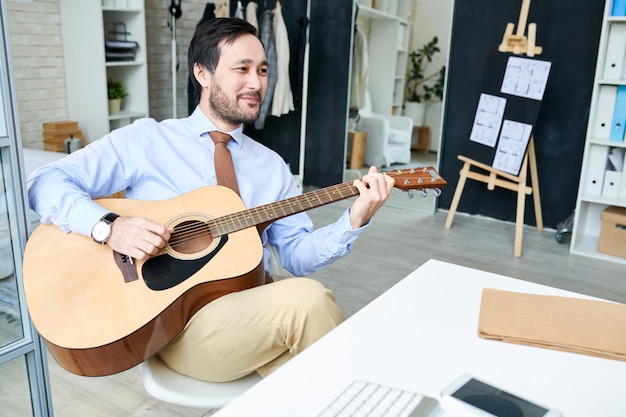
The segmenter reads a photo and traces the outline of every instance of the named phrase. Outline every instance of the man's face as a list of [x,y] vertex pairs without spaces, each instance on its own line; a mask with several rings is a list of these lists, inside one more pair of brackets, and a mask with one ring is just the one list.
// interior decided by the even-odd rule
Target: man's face
[[[259,40],[252,35],[245,35],[240,37],[230,45],[222,44],[221,49],[221,55],[215,72],[209,80],[208,112],[232,128],[244,123],[252,123],[258,118],[261,105],[267,86],[267,70],[268,66],[264,50]],[[207,100],[204,96],[201,101]]]

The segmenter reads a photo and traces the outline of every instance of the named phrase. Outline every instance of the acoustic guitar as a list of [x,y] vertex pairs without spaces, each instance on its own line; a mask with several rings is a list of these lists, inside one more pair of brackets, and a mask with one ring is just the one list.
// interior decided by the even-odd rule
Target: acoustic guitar
[[[124,216],[144,216],[173,228],[174,232],[162,254],[140,262],[92,242],[90,237],[62,232],[56,225],[42,224],[35,229],[26,246],[23,272],[26,300],[32,320],[51,353],[62,367],[75,374],[89,376],[102,376],[126,370],[144,361],[168,343],[182,330],[193,315],[207,303],[225,294],[264,284],[263,250],[258,229],[287,216],[358,195],[358,188],[347,182],[247,210],[237,194],[223,186],[206,186],[166,201],[147,201],[118,198],[101,199],[96,201],[108,210]],[[433,189],[438,196],[446,182],[433,167],[388,171],[395,181],[395,187],[405,191]]]

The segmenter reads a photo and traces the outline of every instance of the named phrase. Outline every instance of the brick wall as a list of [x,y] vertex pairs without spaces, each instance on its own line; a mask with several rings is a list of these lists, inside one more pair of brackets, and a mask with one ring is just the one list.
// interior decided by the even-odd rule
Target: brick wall
[[[64,120],[68,118],[63,51],[59,6],[59,0],[35,0],[28,2],[16,2],[8,0],[7,8],[10,42],[22,140],[24,147],[42,149],[42,122],[57,120]],[[158,120],[173,117],[172,82],[172,33],[169,27],[170,20],[169,2],[161,0],[145,0],[150,116]],[[177,72],[177,117],[187,116],[187,49],[195,28],[203,13],[206,1],[194,0],[181,1],[182,16],[176,20],[177,57],[179,62]]]
[[[146,34],[148,41],[148,70],[150,109],[150,116],[159,120],[173,117],[172,80],[172,46],[171,15],[169,11],[169,3],[161,0],[147,0],[145,4],[146,10]],[[187,65],[187,50],[196,26],[202,15],[207,1],[189,0],[181,1],[182,16],[176,20],[176,34],[177,66],[176,77],[177,117],[183,117],[188,114],[187,95],[188,76]]]
[[67,119],[67,107],[63,53],[58,0],[35,0],[31,2],[6,2],[14,80],[16,92],[22,141],[25,147],[43,149],[42,135],[42,123],[46,121]]

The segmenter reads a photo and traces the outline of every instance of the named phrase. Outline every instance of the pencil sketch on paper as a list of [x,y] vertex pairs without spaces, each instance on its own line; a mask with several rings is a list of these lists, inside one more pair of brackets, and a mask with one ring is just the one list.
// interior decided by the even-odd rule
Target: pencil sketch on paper
[[526,150],[532,130],[532,125],[520,122],[508,120],[504,120],[502,130],[492,165],[495,168],[514,175],[518,175]]
[[470,136],[470,140],[491,147],[495,147],[502,122],[507,100],[504,98],[483,93],[481,93],[473,125]]
[[509,57],[506,68],[500,92],[512,95],[537,100],[542,100],[546,86],[551,65],[551,62],[519,57]]

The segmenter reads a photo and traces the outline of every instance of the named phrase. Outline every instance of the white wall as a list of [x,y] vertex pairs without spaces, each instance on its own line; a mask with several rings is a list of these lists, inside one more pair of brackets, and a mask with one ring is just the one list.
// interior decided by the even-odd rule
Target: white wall
[[[434,72],[438,71],[442,65],[447,65],[447,60],[449,52],[450,34],[451,28],[453,4],[454,0],[418,0],[414,2],[410,2],[409,20],[411,21],[411,34],[409,44],[409,50],[411,51],[420,47],[430,41],[434,36],[438,36],[438,44],[441,50],[434,59],[425,72],[427,76]],[[442,108],[441,104],[429,104],[426,113],[426,119],[425,124],[431,127],[431,132],[430,151],[438,152],[441,133],[441,118]]]
[[441,51],[433,60],[433,62],[430,66],[435,73],[441,66],[446,64],[449,48],[449,43],[452,15],[453,0],[418,0],[410,3],[409,19],[412,25],[409,46],[411,51],[420,47],[431,40],[433,36],[437,36],[439,41],[438,43]]

